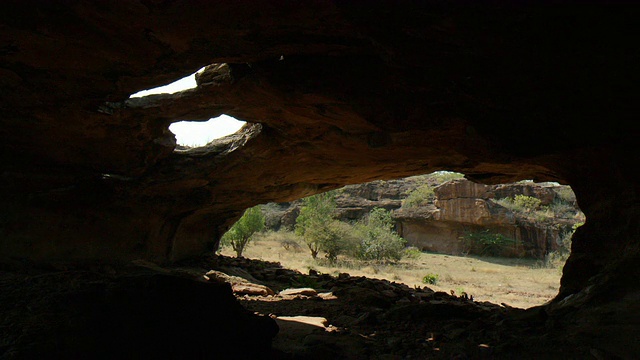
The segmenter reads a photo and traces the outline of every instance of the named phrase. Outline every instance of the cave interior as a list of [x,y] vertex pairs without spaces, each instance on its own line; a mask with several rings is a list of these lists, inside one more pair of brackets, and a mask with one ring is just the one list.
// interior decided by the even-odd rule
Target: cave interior
[[[216,2],[177,0],[140,0],[117,2],[73,1],[5,1],[0,16],[0,96],[3,171],[1,183],[0,258],[4,304],[3,339],[0,356],[24,358],[46,354],[113,356],[155,354],[198,357],[214,355],[254,337],[254,351],[266,351],[277,331],[269,320],[243,313],[227,287],[210,285],[150,270],[96,283],[87,269],[124,269],[135,260],[166,267],[216,250],[220,236],[247,208],[262,203],[288,201],[346,185],[447,170],[463,173],[471,181],[493,184],[529,179],[570,184],[587,221],[574,235],[571,255],[563,270],[560,292],[550,303],[524,312],[546,324],[531,339],[555,334],[545,356],[566,358],[566,347],[575,349],[575,358],[635,358],[640,355],[640,213],[638,127],[640,49],[633,40],[640,8],[631,4],[535,2],[510,2],[276,1]],[[178,148],[168,125],[182,120],[203,121],[224,114],[248,122],[240,131],[197,148]],[[131,94],[175,81],[204,67],[194,88],[174,93],[131,98]],[[46,314],[27,316],[25,297],[32,298],[31,309],[48,309]],[[44,282],[65,275],[65,287],[50,289]],[[102,321],[102,336],[87,330]]]

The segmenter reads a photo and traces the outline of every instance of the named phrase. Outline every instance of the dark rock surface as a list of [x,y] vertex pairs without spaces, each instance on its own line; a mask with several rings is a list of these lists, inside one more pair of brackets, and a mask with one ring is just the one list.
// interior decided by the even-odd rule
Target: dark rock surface
[[[348,184],[447,170],[462,172],[473,180],[494,184],[526,179],[571,184],[588,221],[574,235],[572,253],[564,269],[560,293],[549,309],[557,315],[554,326],[579,335],[583,341],[601,344],[603,353],[627,358],[638,354],[636,301],[640,293],[640,195],[638,171],[638,48],[632,34],[636,33],[640,8],[631,4],[534,3],[396,2],[229,2],[155,1],[99,2],[84,0],[61,2],[4,1],[0,19],[0,155],[4,164],[0,186],[0,258],[4,264],[125,262],[140,258],[169,262],[214,250],[220,235],[247,207],[260,203],[285,201]],[[224,113],[252,123],[238,134],[196,149],[177,151],[168,124],[180,120],[205,120]],[[129,94],[176,80],[208,64],[229,63],[229,75],[213,74],[197,88],[179,93],[128,100]]]
[[98,268],[91,271],[40,271],[29,274],[2,273],[0,277],[0,336],[0,359],[67,359],[90,358],[94,359],[151,358],[161,359],[240,358],[259,358],[271,354],[271,342],[279,330],[273,320],[265,316],[256,316],[241,306],[232,295],[231,286],[226,283],[208,283],[193,276],[140,268],[105,271]]

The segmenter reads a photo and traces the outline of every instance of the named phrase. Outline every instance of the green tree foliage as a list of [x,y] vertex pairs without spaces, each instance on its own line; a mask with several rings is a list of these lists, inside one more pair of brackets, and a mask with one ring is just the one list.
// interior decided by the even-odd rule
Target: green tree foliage
[[537,198],[520,194],[514,196],[513,202],[516,207],[523,209],[524,212],[530,213],[538,209],[541,204],[541,200]]
[[438,281],[439,277],[439,275],[437,274],[430,273],[426,275],[425,275],[422,280],[423,283],[428,284],[436,285]]
[[252,239],[254,234],[263,230],[265,226],[265,218],[259,205],[246,210],[242,217],[222,236],[221,241],[222,245],[225,246],[231,245],[238,257],[242,257],[242,253],[248,244]]
[[541,200],[537,198],[529,196],[519,194],[514,196],[513,198],[508,198],[496,199],[493,201],[499,204],[514,212],[523,213],[529,214],[540,208]]
[[398,260],[402,257],[406,242],[403,238],[397,235],[393,229],[394,225],[390,212],[381,208],[373,208],[365,221],[358,226],[361,239],[355,256],[363,260]]
[[342,243],[344,232],[338,221],[334,220],[333,218],[336,207],[335,200],[335,191],[330,191],[304,198],[300,213],[296,220],[295,231],[297,235],[301,236],[309,249],[313,258],[316,259],[320,251],[324,251],[327,255],[328,259],[333,261],[342,250]]
[[464,174],[459,173],[455,172],[445,171],[437,171],[428,175],[427,174],[427,178],[439,184],[443,184],[443,183],[457,179],[459,179],[464,178]]
[[423,184],[414,190],[408,193],[407,197],[402,201],[402,208],[413,208],[426,205],[431,202],[432,202],[435,197],[435,194],[432,186],[428,184]]
[[493,233],[488,230],[473,232],[467,232],[461,239],[466,247],[466,251],[480,255],[495,256],[501,256],[507,249],[512,247],[516,244],[516,240],[497,233]]

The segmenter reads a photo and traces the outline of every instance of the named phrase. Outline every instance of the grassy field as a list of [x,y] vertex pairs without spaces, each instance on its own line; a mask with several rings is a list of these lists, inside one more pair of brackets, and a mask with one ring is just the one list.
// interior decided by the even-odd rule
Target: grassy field
[[[280,262],[284,267],[306,273],[311,269],[324,273],[335,275],[339,273],[347,273],[353,276],[363,276],[388,280],[413,286],[427,286],[437,291],[449,292],[453,290],[458,296],[463,292],[473,296],[476,301],[487,301],[499,304],[504,303],[514,307],[526,308],[542,304],[550,300],[558,293],[561,269],[542,268],[536,260],[481,257],[464,257],[427,253],[423,253],[414,259],[404,259],[393,265],[369,263],[344,258],[340,258],[336,264],[330,264],[324,259],[313,260],[306,247],[291,246],[287,249],[281,244],[284,239],[281,233],[270,233],[265,235],[258,236],[258,240],[250,243],[243,256],[249,258]],[[422,279],[429,274],[436,275],[438,279],[436,285],[423,283]],[[221,253],[228,256],[236,256],[230,248],[223,248]]]

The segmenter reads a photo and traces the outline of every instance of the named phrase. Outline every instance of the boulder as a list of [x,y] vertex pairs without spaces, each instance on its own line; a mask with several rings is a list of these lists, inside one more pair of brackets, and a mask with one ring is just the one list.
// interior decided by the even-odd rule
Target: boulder
[[289,288],[283,290],[279,292],[279,295],[284,296],[294,296],[298,295],[309,296],[315,296],[317,295],[317,291],[315,289],[311,288]]

